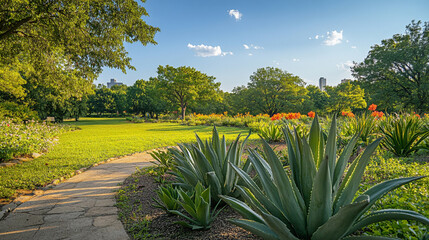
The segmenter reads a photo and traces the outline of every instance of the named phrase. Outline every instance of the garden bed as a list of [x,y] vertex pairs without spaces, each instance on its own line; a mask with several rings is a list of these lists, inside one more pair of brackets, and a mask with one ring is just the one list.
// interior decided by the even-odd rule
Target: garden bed
[[240,218],[240,216],[227,206],[221,212],[213,223],[211,229],[204,231],[193,231],[185,228],[180,225],[173,223],[182,219],[175,215],[168,215],[163,210],[153,207],[154,202],[152,199],[157,196],[155,191],[161,185],[155,181],[152,176],[142,171],[140,171],[125,180],[122,187],[117,196],[117,206],[119,209],[119,215],[128,233],[132,239],[218,239],[261,239],[242,229],[228,222],[227,219],[234,218]]

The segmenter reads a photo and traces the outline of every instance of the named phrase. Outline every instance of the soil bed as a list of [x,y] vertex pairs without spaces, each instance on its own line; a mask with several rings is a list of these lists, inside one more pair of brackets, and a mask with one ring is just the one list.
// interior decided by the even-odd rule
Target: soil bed
[[225,207],[212,224],[211,229],[204,231],[193,231],[173,222],[184,220],[180,217],[166,214],[163,210],[152,206],[154,203],[153,198],[157,197],[155,190],[157,190],[160,184],[154,181],[153,177],[143,171],[135,174],[125,180],[122,187],[117,196],[117,205],[119,209],[119,215],[128,233],[132,239],[221,239],[260,239],[260,238],[243,229],[236,226],[228,222],[227,219],[236,218],[241,218],[239,214],[235,213],[229,206]]

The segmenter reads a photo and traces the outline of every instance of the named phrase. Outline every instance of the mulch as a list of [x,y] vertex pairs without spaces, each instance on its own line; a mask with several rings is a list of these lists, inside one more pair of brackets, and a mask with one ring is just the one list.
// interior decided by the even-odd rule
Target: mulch
[[[243,229],[236,226],[228,222],[227,219],[236,218],[241,218],[240,215],[235,212],[228,206],[223,209],[214,221],[210,229],[206,230],[197,230],[193,231],[175,223],[175,222],[185,220],[175,215],[169,215],[161,209],[151,206],[155,203],[152,199],[157,197],[155,190],[157,190],[160,184],[154,181],[154,178],[148,174],[140,174],[127,178],[123,184],[122,188],[126,188],[128,186],[135,185],[134,190],[127,193],[129,203],[132,204],[132,212],[129,217],[135,221],[139,219],[147,219],[151,221],[148,227],[148,233],[155,239],[217,239],[221,240],[228,239],[260,239],[260,238]],[[127,223],[123,221],[124,225],[127,226]]]

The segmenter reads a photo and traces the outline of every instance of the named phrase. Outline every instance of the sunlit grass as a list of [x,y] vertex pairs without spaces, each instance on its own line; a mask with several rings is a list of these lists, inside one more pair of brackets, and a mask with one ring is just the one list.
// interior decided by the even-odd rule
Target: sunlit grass
[[[41,157],[34,160],[10,167],[0,169],[0,198],[8,198],[12,196],[17,189],[34,189],[39,186],[43,186],[55,179],[62,177],[68,177],[76,170],[110,158],[147,150],[165,146],[172,146],[182,142],[190,142],[195,140],[195,132],[203,139],[211,136],[212,126],[188,126],[171,123],[145,123],[137,124],[128,122],[123,119],[119,118],[102,119],[98,118],[83,118],[78,122],[66,122],[66,124],[72,124],[78,126],[81,130],[64,133],[59,138],[59,143],[52,148],[49,152]],[[239,133],[247,134],[248,130],[244,128],[218,127],[219,134],[225,134],[226,138],[230,140],[236,137]],[[257,139],[255,134],[250,138]]]

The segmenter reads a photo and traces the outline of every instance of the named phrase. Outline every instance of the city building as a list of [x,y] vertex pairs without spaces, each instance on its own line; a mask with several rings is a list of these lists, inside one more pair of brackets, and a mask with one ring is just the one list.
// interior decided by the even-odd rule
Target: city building
[[322,77],[320,77],[319,80],[319,88],[321,91],[325,91],[326,83],[326,78]]
[[117,82],[117,80],[112,78],[111,80],[110,78],[110,82],[107,82],[107,87],[110,89],[112,86],[117,85],[123,85],[123,83],[119,82]]
[[351,82],[351,79],[343,79],[342,78],[341,83]]

